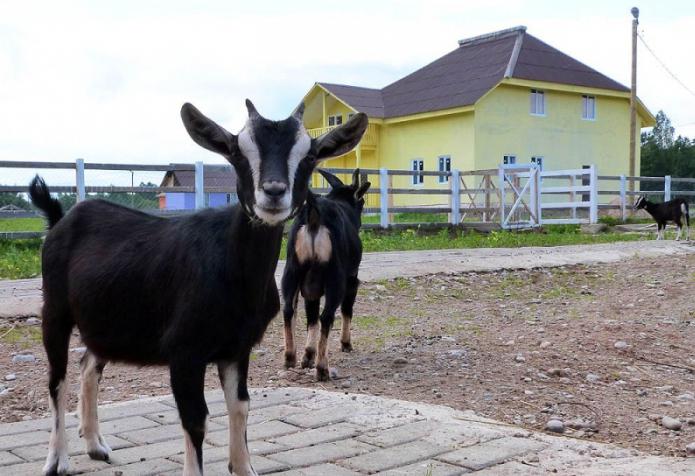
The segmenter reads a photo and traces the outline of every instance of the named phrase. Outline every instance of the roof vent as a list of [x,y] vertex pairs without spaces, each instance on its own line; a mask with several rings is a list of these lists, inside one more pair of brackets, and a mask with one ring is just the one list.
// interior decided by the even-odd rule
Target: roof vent
[[468,46],[485,42],[502,38],[524,33],[528,27],[524,26],[517,26],[514,27],[498,31],[477,36],[465,39],[459,40],[458,43],[460,47]]

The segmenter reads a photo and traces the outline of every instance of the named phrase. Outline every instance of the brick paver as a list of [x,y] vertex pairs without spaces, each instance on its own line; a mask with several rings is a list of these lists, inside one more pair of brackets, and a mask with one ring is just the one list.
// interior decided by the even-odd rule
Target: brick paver
[[[695,474],[695,460],[648,456],[611,446],[528,432],[444,407],[353,394],[349,395],[301,388],[252,389],[252,408],[248,426],[249,447],[257,473],[279,476],[353,476],[371,474],[386,476],[424,475],[445,476],[464,474],[503,475],[556,473],[561,474],[626,474],[677,475]],[[99,413],[106,416],[102,426],[113,449],[110,463],[90,460],[84,453],[84,442],[78,438],[74,414],[68,417],[70,466],[73,473],[97,475],[181,474],[184,446],[182,433],[173,410],[171,396],[102,407]],[[0,426],[0,475],[39,475],[46,454],[50,421],[45,419]],[[228,432],[221,392],[213,390],[205,395],[220,415],[213,418],[204,448],[205,475],[228,474]]]

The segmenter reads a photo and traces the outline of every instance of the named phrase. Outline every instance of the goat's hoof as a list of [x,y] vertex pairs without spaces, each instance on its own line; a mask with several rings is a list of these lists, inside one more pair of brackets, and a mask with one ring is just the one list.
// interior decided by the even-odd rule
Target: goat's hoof
[[352,344],[349,342],[341,342],[341,351],[344,352],[352,352],[353,350]]
[[330,376],[329,371],[327,368],[323,367],[318,367],[317,365],[316,370],[316,376],[318,381],[328,381],[330,380]]
[[49,462],[47,461],[43,468],[43,476],[63,476],[68,474],[69,467],[68,465],[67,456],[63,458],[57,458],[53,461]]
[[311,349],[305,349],[305,351],[301,364],[301,368],[313,368],[315,364],[315,350]]
[[87,445],[87,453],[91,460],[105,461],[108,462],[111,449],[102,436],[99,435]]
[[296,367],[297,362],[296,355],[294,354],[285,354],[285,359],[284,366],[287,370],[288,369]]
[[[248,465],[242,465],[242,469],[238,471],[237,472],[236,474],[240,476],[258,476],[257,472],[254,469],[250,464],[246,464]],[[228,463],[228,470],[230,474],[234,474],[234,468],[232,463]]]

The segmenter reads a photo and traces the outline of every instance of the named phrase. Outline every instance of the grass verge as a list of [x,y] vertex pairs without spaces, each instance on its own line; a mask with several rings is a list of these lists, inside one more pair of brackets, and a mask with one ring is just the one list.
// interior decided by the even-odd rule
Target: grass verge
[[[644,240],[650,238],[646,234],[606,233],[594,235],[580,233],[577,225],[547,227],[540,231],[527,232],[495,231],[487,234],[472,232],[442,230],[432,234],[424,234],[412,229],[397,231],[382,232],[374,230],[362,230],[361,235],[365,252],[371,252],[468,248],[507,248],[537,246],[551,246],[589,244]],[[0,240],[0,279],[20,279],[33,277],[40,274],[40,238],[29,240]],[[280,256],[283,260],[286,255],[286,242],[284,239]]]

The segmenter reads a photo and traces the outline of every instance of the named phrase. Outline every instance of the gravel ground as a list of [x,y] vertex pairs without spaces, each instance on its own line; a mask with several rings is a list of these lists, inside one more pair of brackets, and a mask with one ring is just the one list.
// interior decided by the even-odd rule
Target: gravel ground
[[[695,441],[695,356],[692,345],[695,340],[695,307],[692,291],[695,280],[695,254],[626,260],[616,263],[514,271],[466,273],[370,282],[361,288],[355,310],[352,353],[339,352],[339,317],[331,337],[331,363],[338,375],[329,383],[316,383],[312,372],[300,369],[283,370],[281,319],[272,322],[263,343],[254,351],[250,386],[302,386],[371,394],[447,405],[534,430],[563,431],[565,435],[635,447],[655,454],[684,456],[686,445]],[[40,343],[40,329],[34,320],[17,320],[0,327],[0,421],[7,422],[47,415],[45,355]],[[105,371],[100,393],[100,403],[169,393],[168,376],[164,368],[136,368],[110,364]],[[76,407],[78,363],[81,353],[79,336],[75,333],[71,345],[71,410]],[[220,386],[213,368],[209,370],[205,385],[211,389]],[[303,342],[305,333],[300,331],[298,342]]]

